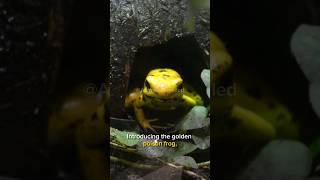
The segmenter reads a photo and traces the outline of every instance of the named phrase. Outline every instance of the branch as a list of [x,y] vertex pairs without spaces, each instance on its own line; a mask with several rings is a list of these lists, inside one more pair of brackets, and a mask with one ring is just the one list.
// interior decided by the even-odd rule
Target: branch
[[152,165],[142,164],[133,162],[123,159],[113,156],[110,156],[110,160],[114,162],[118,162],[131,167],[139,169],[152,170],[159,168],[161,166]]

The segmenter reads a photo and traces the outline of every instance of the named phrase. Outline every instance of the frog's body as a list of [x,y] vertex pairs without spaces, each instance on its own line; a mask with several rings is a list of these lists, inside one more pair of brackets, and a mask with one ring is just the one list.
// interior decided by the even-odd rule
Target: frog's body
[[201,96],[188,86],[183,84],[183,80],[179,74],[175,70],[166,68],[162,68],[160,69],[155,69],[150,71],[146,77],[143,89],[135,89],[126,97],[125,104],[126,107],[133,107],[136,117],[140,125],[145,129],[150,129],[154,131],[149,121],[145,116],[143,108],[146,108],[159,111],[170,110],[174,110],[181,107],[186,108],[191,107],[197,105],[202,105],[203,103]]

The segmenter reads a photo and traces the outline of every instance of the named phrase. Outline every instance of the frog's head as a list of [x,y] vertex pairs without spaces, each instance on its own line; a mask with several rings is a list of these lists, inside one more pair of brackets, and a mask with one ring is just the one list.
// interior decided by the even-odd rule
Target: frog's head
[[146,96],[156,98],[165,99],[178,98],[182,96],[183,88],[183,81],[179,73],[172,69],[164,68],[160,68],[162,69],[155,69],[150,71],[147,76],[145,80],[143,91],[143,94]]

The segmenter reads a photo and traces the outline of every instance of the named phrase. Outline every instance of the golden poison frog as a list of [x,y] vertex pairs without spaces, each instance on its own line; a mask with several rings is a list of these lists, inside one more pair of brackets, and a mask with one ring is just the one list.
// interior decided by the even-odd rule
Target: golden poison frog
[[104,147],[105,141],[107,137],[106,135],[105,112],[105,104],[109,96],[105,97],[104,93],[100,92],[96,95],[88,94],[87,91],[90,84],[82,84],[61,100],[62,101],[54,106],[49,118],[48,127],[48,143],[52,146],[60,146],[62,150],[65,150],[68,155],[68,146],[65,145],[75,145],[76,154],[81,166],[81,172],[83,175],[85,180],[104,180],[106,176],[107,163],[105,159],[106,155]]
[[191,88],[184,83],[182,78],[179,73],[172,69],[166,68],[152,69],[147,75],[145,79],[144,85],[142,89],[136,88],[126,97],[125,102],[125,106],[128,108],[133,108],[137,120],[143,129],[147,130],[151,130],[155,132],[154,128],[150,125],[150,120],[152,120],[145,117],[144,109],[149,109],[159,111],[168,111],[174,110],[179,107],[185,108],[192,107],[196,105],[202,105],[203,103],[201,96],[198,94]]

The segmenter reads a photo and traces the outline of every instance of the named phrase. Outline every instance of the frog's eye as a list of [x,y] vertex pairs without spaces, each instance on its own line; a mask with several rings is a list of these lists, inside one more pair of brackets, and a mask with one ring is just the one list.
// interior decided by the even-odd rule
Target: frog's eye
[[151,87],[148,81],[145,81],[145,85],[149,90]]

